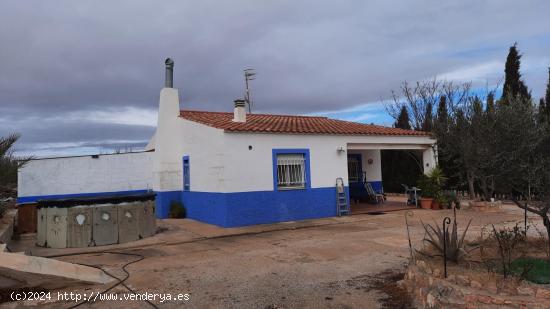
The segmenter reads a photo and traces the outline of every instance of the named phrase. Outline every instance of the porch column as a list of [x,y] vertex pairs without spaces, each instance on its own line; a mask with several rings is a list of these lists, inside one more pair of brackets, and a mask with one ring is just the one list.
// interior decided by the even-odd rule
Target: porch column
[[430,173],[433,168],[436,167],[437,163],[437,150],[434,145],[433,148],[431,147],[428,148],[423,151],[423,166],[424,174],[426,174]]

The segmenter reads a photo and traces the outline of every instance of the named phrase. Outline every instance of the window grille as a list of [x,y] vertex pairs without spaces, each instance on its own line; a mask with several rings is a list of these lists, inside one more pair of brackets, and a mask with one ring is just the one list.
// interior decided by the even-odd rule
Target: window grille
[[361,180],[360,177],[360,161],[356,158],[352,157],[348,157],[348,178],[350,182],[358,182]]
[[305,166],[305,158],[303,154],[277,154],[277,184],[278,188],[305,188],[306,183]]

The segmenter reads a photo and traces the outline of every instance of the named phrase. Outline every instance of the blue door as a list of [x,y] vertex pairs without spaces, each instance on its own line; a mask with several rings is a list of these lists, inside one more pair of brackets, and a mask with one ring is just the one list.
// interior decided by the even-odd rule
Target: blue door
[[190,191],[190,171],[189,160],[189,156],[184,156],[183,159],[183,191]]
[[367,197],[366,192],[364,188],[364,175],[362,169],[362,158],[361,154],[348,154],[348,177],[350,196],[350,201],[359,201],[363,200]]

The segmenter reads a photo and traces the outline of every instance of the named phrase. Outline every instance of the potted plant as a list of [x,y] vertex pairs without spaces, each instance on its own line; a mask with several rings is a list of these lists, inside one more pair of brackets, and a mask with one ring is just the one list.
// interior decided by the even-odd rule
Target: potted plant
[[441,192],[439,192],[435,197],[432,203],[432,209],[437,210],[438,210],[442,209],[446,207],[448,203],[447,197]]
[[418,179],[417,185],[421,191],[420,206],[424,209],[431,209],[431,206],[436,192],[434,184],[431,179],[427,176],[426,175],[422,175],[419,180]]
[[443,195],[441,189],[446,179],[441,169],[437,166],[432,169],[428,175],[422,175],[418,182],[418,186],[421,190],[422,197],[420,200],[422,209],[440,209],[440,207]]

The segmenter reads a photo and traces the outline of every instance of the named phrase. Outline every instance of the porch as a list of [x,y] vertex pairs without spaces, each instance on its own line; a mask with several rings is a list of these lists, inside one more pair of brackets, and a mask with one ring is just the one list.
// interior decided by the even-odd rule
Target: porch
[[402,210],[416,209],[415,205],[407,205],[407,198],[403,195],[392,195],[387,197],[386,201],[383,203],[375,204],[363,202],[351,202],[351,214],[354,215],[361,214],[378,213],[382,212],[383,213]]
[[[405,174],[407,169],[417,170],[413,173],[428,173],[436,164],[436,152],[432,144],[422,141],[417,144],[362,144],[356,143],[347,145],[347,166],[351,215],[378,212],[384,212],[411,209],[415,209],[414,205],[407,204],[407,198],[401,184],[414,187],[417,177],[400,177],[398,171],[402,169]],[[387,179],[382,179],[382,170],[390,168],[394,173],[386,173],[386,177],[391,176]],[[387,154],[404,154],[400,156],[387,156],[382,160],[382,151]],[[404,163],[408,157],[416,157],[411,163]],[[401,195],[388,195],[387,192],[398,193]],[[389,190],[385,188],[384,183],[388,186]],[[386,201],[381,202],[384,196]]]

